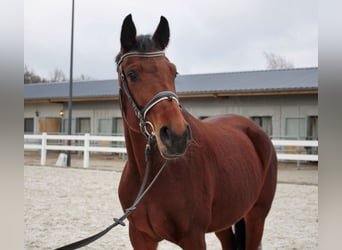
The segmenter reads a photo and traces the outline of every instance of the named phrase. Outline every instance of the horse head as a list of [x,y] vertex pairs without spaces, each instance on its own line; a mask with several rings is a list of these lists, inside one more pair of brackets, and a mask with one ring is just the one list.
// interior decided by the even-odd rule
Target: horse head
[[170,33],[167,19],[162,16],[159,24],[153,35],[143,35],[137,36],[135,25],[130,14],[123,21],[120,40],[121,42],[121,49],[119,54],[116,59],[120,84],[120,99],[122,111],[125,123],[131,130],[140,131],[148,136],[153,135],[156,139],[160,154],[167,159],[176,158],[184,154],[191,140],[191,130],[184,118],[180,107],[175,87],[175,78],[177,74],[176,66],[168,60],[163,51],[168,45]]

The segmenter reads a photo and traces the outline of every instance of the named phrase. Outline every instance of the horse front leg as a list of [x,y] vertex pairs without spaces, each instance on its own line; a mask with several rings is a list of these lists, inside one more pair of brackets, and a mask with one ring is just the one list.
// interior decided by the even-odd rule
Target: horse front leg
[[129,227],[129,233],[131,245],[132,245],[134,250],[156,250],[158,245],[158,241],[156,241],[151,238],[146,234],[137,230],[130,222]]
[[178,244],[183,250],[195,250],[193,249],[200,250],[206,250],[205,235],[204,233],[197,233],[199,234],[195,234],[187,235],[183,238],[181,240]]

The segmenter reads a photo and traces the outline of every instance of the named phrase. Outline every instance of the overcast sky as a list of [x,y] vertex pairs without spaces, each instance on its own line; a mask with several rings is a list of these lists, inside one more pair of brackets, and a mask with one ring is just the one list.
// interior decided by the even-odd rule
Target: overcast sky
[[[263,52],[278,54],[298,67],[310,67],[318,65],[318,2],[310,0],[202,0],[174,0],[170,1],[154,0],[96,0],[75,0],[74,67],[74,78],[83,74],[94,79],[110,79],[117,78],[114,59],[120,48],[119,38],[122,22],[125,16],[132,13],[138,34],[154,33],[161,15],[165,16],[169,21],[171,33],[170,42],[166,52],[169,59],[176,64],[179,74],[189,74],[223,72],[257,70],[266,68],[266,60]],[[24,35],[24,58],[25,64],[42,76],[47,77],[56,68],[61,69],[68,78],[70,65],[71,15],[72,0],[25,0]]]

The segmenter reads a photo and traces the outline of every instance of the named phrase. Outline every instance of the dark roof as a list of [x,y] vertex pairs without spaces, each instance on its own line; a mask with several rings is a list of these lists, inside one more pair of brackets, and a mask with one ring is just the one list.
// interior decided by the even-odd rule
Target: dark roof
[[[93,81],[87,81],[73,82],[73,88],[72,90],[74,99],[75,98],[100,97],[118,96],[118,87],[117,80],[95,80]],[[24,89],[24,96],[25,100],[30,99],[48,99],[69,98],[69,82],[62,82],[60,83],[47,83],[29,84],[25,84]]]
[[[177,93],[184,95],[227,93],[260,92],[269,92],[311,90],[318,90],[318,67],[312,68],[304,68],[273,70],[253,71],[222,73],[199,74],[185,75],[179,75],[176,79],[176,85]],[[118,97],[118,82],[115,78],[114,80],[100,80],[73,82],[73,98]],[[63,82],[61,83],[51,83],[25,84],[24,89],[24,96],[25,100],[42,99],[64,99],[69,97],[69,82]]]
[[231,92],[278,91],[297,90],[318,89],[318,68],[302,68],[300,69],[270,70],[224,73],[205,74],[193,75],[185,75],[177,79],[177,93],[204,93],[208,92],[212,93]]

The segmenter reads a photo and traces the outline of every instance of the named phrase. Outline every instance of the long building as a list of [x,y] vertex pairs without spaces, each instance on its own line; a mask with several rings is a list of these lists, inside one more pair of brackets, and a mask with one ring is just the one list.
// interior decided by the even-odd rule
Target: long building
[[[176,89],[182,106],[195,116],[200,119],[219,114],[239,114],[250,118],[260,125],[271,138],[312,139],[318,139],[318,67],[311,68],[305,68],[219,73],[184,75],[179,75],[176,79]],[[97,135],[123,134],[122,120],[118,100],[119,87],[117,79],[112,80],[98,80],[74,82],[73,89],[72,134],[87,133]],[[24,133],[39,133],[43,132],[56,133],[63,133],[67,132],[68,116],[68,110],[69,82],[49,83],[25,84],[24,91]]]

